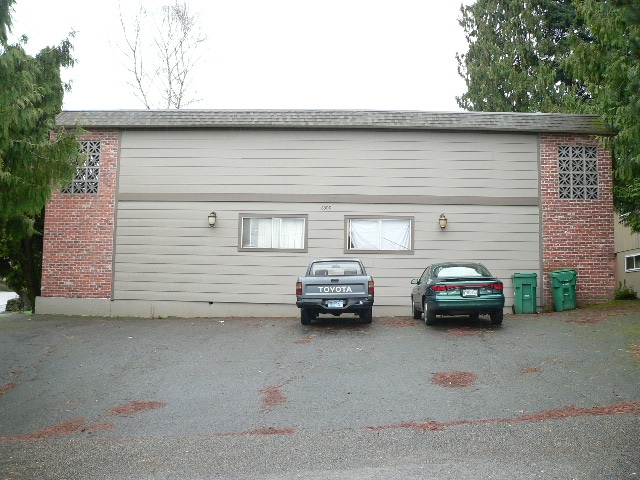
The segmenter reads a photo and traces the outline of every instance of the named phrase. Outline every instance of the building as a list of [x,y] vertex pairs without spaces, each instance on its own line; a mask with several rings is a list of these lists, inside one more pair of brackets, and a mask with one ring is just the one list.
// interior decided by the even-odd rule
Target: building
[[[350,256],[360,257],[376,280],[375,315],[410,315],[410,279],[419,277],[427,263],[444,260],[479,260],[504,282],[508,313],[513,303],[512,274],[536,272],[539,309],[552,309],[553,299],[548,273],[569,267],[577,271],[577,306],[608,301],[616,290],[611,157],[597,140],[614,132],[597,117],[588,115],[347,111],[64,111],[57,119],[58,128],[85,127],[82,145],[88,156],[73,184],[53,196],[46,209],[41,297],[36,300],[39,313],[156,317],[296,316],[294,283],[312,258]],[[208,216],[215,211],[216,224],[210,228]],[[442,213],[448,221],[444,229],[438,225]]]
[[630,287],[638,293],[640,293],[640,233],[633,233],[630,228],[625,226],[620,223],[620,218],[616,215],[614,232],[615,232],[616,272],[617,287]]

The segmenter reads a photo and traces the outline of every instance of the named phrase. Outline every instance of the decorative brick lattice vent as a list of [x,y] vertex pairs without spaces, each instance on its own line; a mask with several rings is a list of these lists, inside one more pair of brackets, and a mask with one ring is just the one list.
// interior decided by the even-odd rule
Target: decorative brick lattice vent
[[559,199],[594,200],[599,199],[598,188],[598,165],[597,148],[594,146],[571,146],[561,145],[558,150],[559,192]]
[[68,186],[62,189],[61,193],[74,194],[97,194],[99,187],[99,179],[101,148],[101,141],[82,141],[81,146],[80,153],[87,155],[83,164],[78,166],[73,182]]

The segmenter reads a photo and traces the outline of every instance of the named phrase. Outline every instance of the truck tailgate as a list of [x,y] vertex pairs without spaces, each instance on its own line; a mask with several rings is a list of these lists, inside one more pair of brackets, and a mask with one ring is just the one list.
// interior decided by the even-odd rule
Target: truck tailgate
[[343,283],[311,282],[303,284],[303,294],[315,297],[325,297],[329,296],[337,298],[347,295],[351,296],[360,294],[363,295],[367,295],[368,291],[368,283],[346,281]]

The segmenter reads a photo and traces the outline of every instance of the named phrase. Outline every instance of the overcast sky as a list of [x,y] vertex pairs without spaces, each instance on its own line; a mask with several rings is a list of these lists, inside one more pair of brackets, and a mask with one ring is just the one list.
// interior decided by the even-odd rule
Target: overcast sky
[[[457,73],[456,52],[464,53],[467,48],[463,30],[458,24],[461,0],[185,0],[192,13],[198,13],[201,27],[207,38],[198,67],[197,81],[193,89],[202,100],[188,108],[225,109],[340,109],[458,111],[455,97],[465,92],[464,82]],[[16,0],[13,18],[13,38],[23,34],[29,36],[28,51],[33,54],[45,46],[58,44],[73,30],[77,32],[73,42],[76,65],[64,73],[64,79],[72,81],[72,92],[65,94],[64,110],[144,109],[127,84],[131,79],[125,68],[126,59],[120,49],[123,39],[119,16],[119,2],[128,19],[136,11],[139,0]],[[145,5],[159,7],[171,0],[146,0]]]

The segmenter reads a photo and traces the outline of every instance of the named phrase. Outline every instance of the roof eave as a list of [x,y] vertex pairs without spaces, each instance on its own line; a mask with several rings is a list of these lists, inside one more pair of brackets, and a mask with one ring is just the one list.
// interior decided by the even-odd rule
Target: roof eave
[[66,111],[57,116],[57,127],[73,127],[79,125],[85,128],[146,129],[330,129],[411,130],[425,131],[429,130],[540,133],[576,133],[589,135],[608,136],[614,135],[615,131],[595,115],[549,114],[528,114],[493,112],[446,112],[366,111],[274,110],[236,111],[232,110],[119,110],[115,111]]

